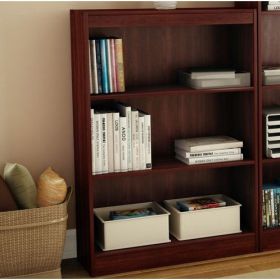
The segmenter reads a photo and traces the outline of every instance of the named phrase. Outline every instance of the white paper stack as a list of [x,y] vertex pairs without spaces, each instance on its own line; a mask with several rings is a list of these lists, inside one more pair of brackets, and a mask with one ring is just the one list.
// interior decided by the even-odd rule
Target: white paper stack
[[181,161],[189,165],[196,164],[202,164],[219,162],[230,161],[243,160],[243,154],[241,153],[241,149],[243,146],[243,142],[231,137],[227,136],[213,136],[209,137],[204,137],[184,139],[175,140],[175,150],[176,158]]
[[265,67],[263,70],[263,84],[265,85],[269,85],[280,84],[280,67]]
[[264,110],[265,126],[265,140],[266,152],[266,156],[270,158],[276,158],[280,157],[280,107],[272,107]]

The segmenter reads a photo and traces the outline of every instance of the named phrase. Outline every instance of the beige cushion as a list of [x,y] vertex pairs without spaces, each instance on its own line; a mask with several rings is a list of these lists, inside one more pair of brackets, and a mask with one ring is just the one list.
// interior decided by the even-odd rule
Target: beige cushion
[[41,174],[38,180],[37,199],[37,203],[39,207],[42,207],[55,205],[64,202],[66,196],[67,190],[67,186],[65,180],[50,167],[49,167]]
[[32,208],[37,207],[36,202],[36,194],[37,192],[34,180],[28,170],[23,166],[19,164],[13,163],[6,163],[4,170],[4,181],[8,184],[9,188],[15,199],[18,205],[21,209]]

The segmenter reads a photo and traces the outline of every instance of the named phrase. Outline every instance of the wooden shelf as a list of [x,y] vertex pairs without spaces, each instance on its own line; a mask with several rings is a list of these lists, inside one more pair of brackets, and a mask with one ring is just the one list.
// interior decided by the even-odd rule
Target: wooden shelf
[[275,84],[277,85],[264,85],[262,86],[263,90],[264,91],[268,90],[279,89],[280,91],[280,84]]
[[233,161],[213,163],[206,164],[188,165],[183,163],[178,160],[174,159],[163,159],[154,161],[152,169],[148,170],[143,170],[126,172],[110,173],[96,175],[92,175],[94,179],[105,179],[111,177],[140,176],[144,176],[149,174],[164,173],[169,172],[184,171],[188,172],[189,171],[205,169],[224,168],[240,166],[251,166],[255,164],[255,161],[250,159],[246,159],[238,161]]
[[227,88],[205,89],[192,89],[181,86],[175,85],[170,86],[154,87],[147,88],[149,87],[144,87],[140,88],[130,89],[123,93],[98,94],[94,95],[93,93],[91,96],[92,101],[102,100],[115,99],[129,98],[150,97],[157,97],[169,95],[175,95],[200,94],[204,94],[227,93],[254,93],[254,87],[239,87]]
[[[123,267],[127,265],[130,270],[142,269],[145,267],[154,267],[159,258],[164,260],[164,265],[170,265],[178,263],[199,261],[202,260],[201,253],[202,252],[208,251],[209,246],[211,249],[208,254],[207,259],[224,257],[226,254],[223,248],[227,247],[231,247],[231,254],[236,255],[240,249],[245,254],[253,250],[256,236],[256,234],[252,232],[245,232],[247,231],[241,233],[190,240],[183,241],[179,241],[171,237],[171,242],[167,243],[126,249],[116,250],[104,252],[97,248],[95,254],[97,260],[96,275],[101,275],[115,273],[115,271],[119,272],[123,271]],[[114,270],[110,269],[113,265]],[[163,253],[165,257],[162,259]],[[111,263],[110,267],[107,265]]]

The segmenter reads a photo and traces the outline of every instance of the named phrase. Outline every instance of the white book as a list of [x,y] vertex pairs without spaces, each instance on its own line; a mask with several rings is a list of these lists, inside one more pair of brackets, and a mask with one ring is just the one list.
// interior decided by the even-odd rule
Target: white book
[[271,76],[264,76],[263,79],[263,84],[266,85],[276,85],[280,84],[280,75],[275,75]]
[[117,108],[119,111],[120,112],[120,116],[125,117],[127,117],[127,158],[128,164],[127,162],[128,168],[128,170],[131,171],[132,169],[132,152],[131,129],[131,107],[126,105],[122,103],[117,103]]
[[102,130],[101,141],[101,151],[102,169],[102,173],[108,173],[109,169],[108,164],[108,152],[107,127],[107,114],[105,113],[101,113],[101,124]]
[[110,88],[110,92],[111,94],[114,90],[113,89],[113,76],[111,64],[111,48],[110,39],[106,39],[107,49],[107,53],[106,51],[107,56],[108,64],[107,62],[108,72],[108,79],[110,87],[108,88]]
[[92,64],[91,49],[91,42],[89,39],[89,74],[90,90],[90,94],[94,93],[93,92],[93,87],[92,72]]
[[140,168],[140,162],[139,137],[139,113],[137,110],[133,109],[132,108],[131,115],[131,122],[132,132],[131,136],[132,140],[132,170],[139,170]]
[[272,66],[273,67],[265,67],[263,70],[264,76],[279,76],[280,74],[280,67],[276,67]]
[[95,149],[96,144],[95,141],[95,137],[94,120],[94,109],[91,109],[91,143],[92,159],[92,174],[95,174],[96,172],[96,166]]
[[271,149],[275,149],[280,148],[280,141],[268,141],[267,144],[267,148]]
[[199,164],[203,164],[221,162],[232,161],[243,160],[243,154],[230,155],[222,156],[205,157],[199,158],[184,158],[179,155],[176,154],[175,158],[189,165]]
[[268,6],[267,4],[267,10],[269,11],[276,10],[280,10],[280,4],[276,5],[273,5],[269,4]]
[[204,69],[206,70],[200,69],[202,70],[195,70],[188,72],[190,73],[185,72],[188,74],[189,74],[189,78],[194,79],[231,79],[235,78],[235,71],[233,70],[214,70],[208,69],[210,70]]
[[267,156],[271,158],[279,158],[280,156],[280,148],[276,148],[272,149],[268,148],[267,151]]
[[101,137],[102,133],[101,122],[101,118],[100,114],[96,113],[94,115],[94,121],[95,139],[95,161],[95,174],[101,174],[102,172],[102,166],[101,151],[101,147],[102,141]]
[[268,126],[268,130],[267,128],[268,133],[273,133],[271,134],[276,133],[280,133],[280,125],[276,126],[278,125],[274,126]]
[[98,94],[98,84],[97,69],[96,52],[96,45],[95,40],[91,40],[91,49],[90,47],[91,55],[91,61],[92,59],[91,67],[92,83],[93,89],[93,93]]
[[242,148],[243,146],[243,142],[231,137],[227,136],[211,136],[209,137],[201,137],[175,140],[175,147],[181,149],[185,150],[187,152],[200,152],[225,149],[234,148]]
[[108,172],[114,172],[114,142],[113,137],[114,139],[113,130],[113,113],[109,112],[107,114],[107,134],[108,152]]
[[279,141],[280,139],[280,133],[279,135],[275,134],[274,135],[272,134],[268,134],[267,139],[267,141]]
[[145,152],[145,119],[144,115],[139,113],[139,155],[140,161],[139,166],[140,170],[144,170],[146,169]]
[[120,161],[121,172],[123,172],[128,171],[128,167],[127,152],[127,117],[124,117],[120,116],[120,155],[121,156]]
[[268,4],[273,5],[280,5],[280,1],[268,1]]
[[241,148],[236,148],[219,150],[209,151],[193,153],[187,152],[184,150],[177,148],[175,148],[175,150],[176,154],[177,154],[184,158],[197,158],[201,157],[218,156],[222,156],[240,154],[241,152]]
[[120,125],[119,121],[120,115],[119,117],[119,112],[114,112],[113,115],[113,126],[114,144],[114,171],[116,172],[120,172],[120,134]]

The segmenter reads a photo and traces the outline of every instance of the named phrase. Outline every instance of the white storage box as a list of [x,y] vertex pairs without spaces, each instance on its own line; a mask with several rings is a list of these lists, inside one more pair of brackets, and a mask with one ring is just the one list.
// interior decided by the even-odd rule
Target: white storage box
[[[94,209],[96,224],[95,222],[96,232],[96,239],[98,244],[104,251],[148,245],[170,242],[169,235],[169,215],[171,214],[158,204],[154,202],[150,202],[146,203],[134,204],[127,205],[99,208]],[[109,217],[110,211],[130,210],[135,209],[146,208],[151,206],[157,215],[117,220],[110,220]]]
[[[179,211],[176,206],[177,201],[185,201],[187,198],[169,200],[164,201],[164,203],[171,214],[170,219],[170,233],[179,240],[186,240],[221,235],[237,233],[241,232],[240,227],[240,210],[241,204],[223,195],[213,195],[208,197],[219,198],[225,201],[227,206],[183,212]],[[202,197],[192,197],[193,199]]]
[[267,76],[263,75],[263,84],[266,85],[271,85],[280,84],[280,75]]

